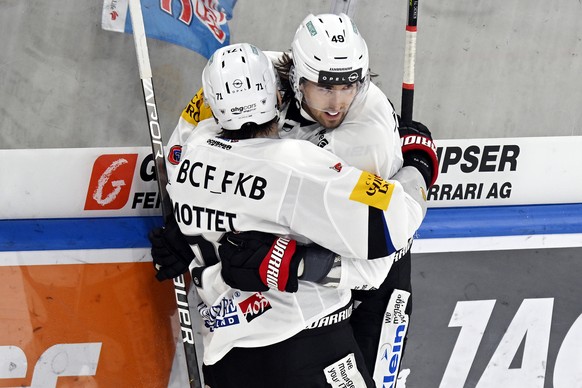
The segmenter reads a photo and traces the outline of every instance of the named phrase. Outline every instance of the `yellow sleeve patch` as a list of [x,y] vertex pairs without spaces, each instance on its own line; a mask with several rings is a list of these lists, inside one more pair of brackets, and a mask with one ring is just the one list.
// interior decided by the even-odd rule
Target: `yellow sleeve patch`
[[368,172],[363,171],[358,180],[350,195],[349,199],[383,210],[387,210],[394,189],[394,185],[387,182],[380,177]]
[[195,126],[201,121],[208,118],[213,117],[211,109],[204,103],[204,97],[202,87],[199,90],[189,103],[184,109],[181,115],[182,118],[191,124]]

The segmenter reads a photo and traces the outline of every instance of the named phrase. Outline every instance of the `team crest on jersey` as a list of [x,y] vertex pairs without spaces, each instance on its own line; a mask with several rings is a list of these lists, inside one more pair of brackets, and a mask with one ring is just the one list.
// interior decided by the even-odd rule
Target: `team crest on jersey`
[[170,150],[168,154],[168,161],[173,165],[178,165],[180,160],[181,155],[182,147],[178,145],[175,145],[170,148]]
[[387,210],[390,201],[394,186],[380,177],[368,172],[363,171],[360,176],[350,195],[349,199],[363,203],[369,206],[377,208],[381,210]]
[[287,109],[281,130],[285,132],[290,132],[294,128],[298,126],[301,127],[312,126],[310,125],[318,124],[314,121],[308,120],[301,115],[299,103],[294,98],[294,102],[290,102]]
[[258,292],[249,297],[238,304],[247,321],[250,322],[272,308],[269,302],[264,295]]

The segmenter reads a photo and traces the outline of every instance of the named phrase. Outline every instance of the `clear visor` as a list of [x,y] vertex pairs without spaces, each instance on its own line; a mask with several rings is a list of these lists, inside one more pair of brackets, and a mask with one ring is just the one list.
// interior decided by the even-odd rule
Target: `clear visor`
[[350,84],[334,85],[320,84],[302,78],[300,85],[300,89],[303,95],[304,102],[312,109],[323,111],[333,114],[342,112],[347,112],[352,103],[358,94],[364,89],[365,81],[358,81]]

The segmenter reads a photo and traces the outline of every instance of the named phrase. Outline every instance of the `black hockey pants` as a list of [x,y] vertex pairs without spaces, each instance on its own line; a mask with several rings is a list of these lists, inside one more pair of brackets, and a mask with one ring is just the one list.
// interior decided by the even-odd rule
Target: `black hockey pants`
[[[387,277],[382,284],[377,290],[369,291],[353,291],[352,295],[355,301],[362,301],[354,310],[350,320],[354,335],[364,357],[365,362],[370,374],[373,374],[373,370],[377,356],[380,336],[384,314],[393,290],[398,289],[411,292],[411,257],[410,250],[393,264]],[[410,317],[412,309],[412,296],[411,296],[406,307],[405,312]],[[405,337],[402,354],[404,354],[406,339]]]
[[348,319],[329,326],[305,330],[282,342],[261,348],[234,348],[219,362],[211,366],[203,365],[203,371],[206,385],[213,388],[327,388],[332,386],[326,382],[324,369],[334,363],[353,353],[359,373],[365,379],[365,386],[358,385],[354,388],[373,388],[374,384],[370,375],[366,370],[362,356],[354,337]]

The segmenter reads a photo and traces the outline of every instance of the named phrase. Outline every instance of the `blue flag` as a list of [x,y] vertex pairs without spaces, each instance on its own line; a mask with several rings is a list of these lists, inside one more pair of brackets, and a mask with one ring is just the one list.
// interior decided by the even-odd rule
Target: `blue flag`
[[[146,34],[148,38],[158,39],[182,46],[195,51],[207,58],[211,56],[214,51],[220,47],[230,44],[230,33],[227,22],[231,19],[236,0],[141,0],[142,10]],[[132,28],[128,5],[129,0],[104,0],[102,16],[102,28],[106,30],[128,33],[132,33]]]

